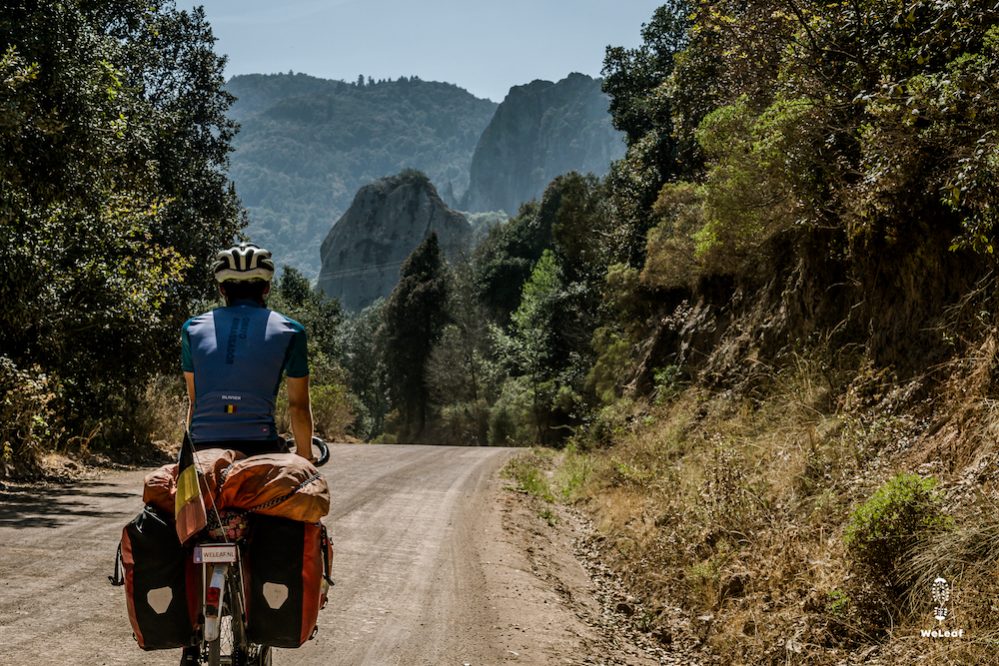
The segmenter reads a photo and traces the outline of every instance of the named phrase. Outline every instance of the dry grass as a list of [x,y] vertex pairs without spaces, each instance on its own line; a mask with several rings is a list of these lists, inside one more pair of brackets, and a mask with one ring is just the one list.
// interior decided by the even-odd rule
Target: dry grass
[[140,409],[139,420],[147,430],[149,440],[153,442],[161,442],[168,446],[179,444],[183,437],[188,407],[186,388],[181,378],[174,376],[159,376],[150,381],[146,389],[143,403]]
[[[835,395],[820,363],[798,357],[783,370],[772,373],[765,397],[752,400],[690,388],[668,404],[653,406],[607,450],[591,453],[590,471],[576,496],[584,500],[606,545],[605,559],[650,606],[679,604],[693,617],[710,617],[703,635],[705,646],[731,664],[836,664],[876,647],[878,655],[895,655],[880,663],[908,663],[931,652],[947,663],[984,663],[999,632],[991,604],[999,592],[999,512],[991,508],[992,527],[981,522],[983,497],[954,506],[957,528],[937,537],[925,552],[912,554],[913,597],[904,612],[892,616],[891,627],[874,626],[865,614],[864,586],[843,545],[843,530],[851,511],[885,480],[911,462],[911,452],[923,448],[928,424],[924,409],[912,407],[919,382],[897,386],[889,376],[862,368],[848,390]],[[944,646],[919,637],[919,628],[927,622],[928,580],[948,574],[962,591],[953,603],[976,638]]]

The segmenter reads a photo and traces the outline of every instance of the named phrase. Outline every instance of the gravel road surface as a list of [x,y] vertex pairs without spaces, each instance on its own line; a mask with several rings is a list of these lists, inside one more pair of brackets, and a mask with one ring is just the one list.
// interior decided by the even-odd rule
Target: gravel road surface
[[[503,523],[512,513],[497,473],[514,451],[496,448],[336,445],[325,469],[334,501],[326,521],[335,542],[335,586],[328,606],[320,615],[318,636],[298,650],[276,650],[275,665],[410,664],[582,663],[588,629],[564,603],[565,592],[556,593],[531,572],[522,544]],[[121,527],[140,510],[142,479],[147,470],[116,473],[67,486],[0,491],[0,664],[177,664],[180,650],[141,652],[131,638],[122,589],[110,587],[108,580]]]

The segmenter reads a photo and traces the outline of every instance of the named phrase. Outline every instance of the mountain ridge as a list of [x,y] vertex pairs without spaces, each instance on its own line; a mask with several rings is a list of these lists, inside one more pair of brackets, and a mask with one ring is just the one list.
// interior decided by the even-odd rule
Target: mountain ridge
[[310,277],[316,277],[320,263],[318,247],[332,224],[349,206],[356,192],[368,183],[411,167],[424,172],[447,191],[463,191],[467,186],[467,176],[474,146],[497,104],[476,97],[455,84],[427,81],[414,77],[361,85],[298,74],[256,74],[231,77],[226,88],[237,97],[230,115],[242,124],[234,143],[230,173],[249,216],[248,236],[273,250],[279,263],[294,265]]
[[512,88],[498,107],[477,143],[471,162],[468,189],[461,199],[461,207],[470,211],[504,210],[513,216],[522,203],[539,198],[548,184],[557,176],[574,171],[602,176],[607,173],[612,162],[624,156],[625,150],[623,135],[612,127],[608,98],[601,88],[603,80],[574,72],[556,82],[539,79]]

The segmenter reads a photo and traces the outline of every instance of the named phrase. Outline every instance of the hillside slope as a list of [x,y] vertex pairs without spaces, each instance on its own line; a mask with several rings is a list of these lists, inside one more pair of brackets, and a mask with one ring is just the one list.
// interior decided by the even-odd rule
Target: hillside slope
[[723,2],[663,5],[644,30],[640,49],[609,49],[605,74],[616,125],[628,133],[628,154],[609,178],[613,220],[624,250],[607,269],[603,320],[592,339],[598,357],[588,369],[588,384],[601,399],[582,436],[576,435],[540,495],[581,501],[597,524],[602,562],[626,576],[644,630],[661,634],[680,605],[705,654],[725,664],[994,664],[996,568],[999,563],[997,392],[999,384],[999,286],[996,275],[999,181],[999,10],[982,4],[918,3],[902,14],[885,2],[811,5],[792,16],[777,1]]

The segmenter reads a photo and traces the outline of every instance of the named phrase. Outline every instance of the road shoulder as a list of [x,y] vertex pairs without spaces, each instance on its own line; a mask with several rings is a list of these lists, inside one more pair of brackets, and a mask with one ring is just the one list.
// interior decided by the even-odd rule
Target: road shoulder
[[514,490],[509,483],[500,478],[494,480],[490,489],[494,502],[485,525],[480,556],[495,615],[496,644],[501,650],[502,663],[559,664],[622,664],[630,666],[663,663],[654,652],[637,644],[618,621],[617,613],[606,607],[605,581],[596,582],[577,556],[577,547],[583,527],[578,518],[563,507],[546,506],[542,513],[535,499]]

